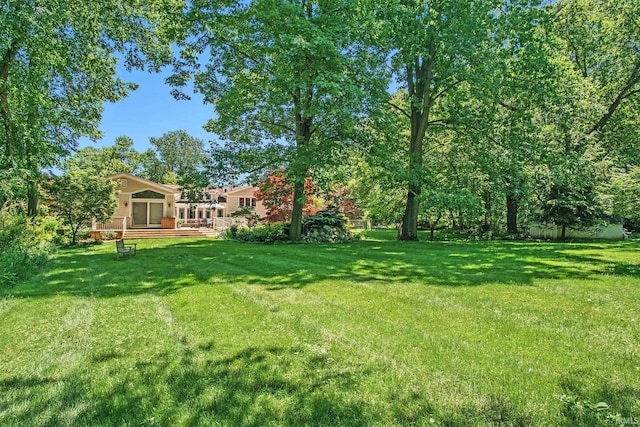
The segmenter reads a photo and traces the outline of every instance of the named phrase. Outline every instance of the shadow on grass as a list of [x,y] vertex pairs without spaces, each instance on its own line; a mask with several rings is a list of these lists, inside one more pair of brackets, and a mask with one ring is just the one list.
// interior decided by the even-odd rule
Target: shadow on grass
[[[250,284],[266,286],[273,290],[289,287],[300,287],[324,281],[349,281],[391,284],[396,283],[418,283],[443,286],[472,286],[488,284],[531,285],[535,280],[554,279],[597,279],[601,273],[639,277],[639,265],[609,262],[598,254],[607,249],[620,250],[622,244],[571,244],[532,242],[408,242],[364,240],[348,244],[328,245],[261,245],[200,239],[184,240],[139,241],[137,257],[116,262],[114,252],[110,251],[111,243],[91,248],[60,251],[51,270],[12,290],[15,297],[34,297],[60,294],[105,297],[145,293],[168,294],[190,286],[206,284]],[[627,250],[638,250],[640,245],[633,243],[624,243]]]
[[[531,419],[505,397],[490,396],[484,405],[459,408],[448,408],[433,404],[423,392],[390,386],[372,395],[366,385],[373,378],[384,374],[382,365],[375,368],[364,363],[346,368],[325,355],[312,352],[303,348],[247,348],[225,358],[216,358],[215,343],[191,348],[184,348],[177,354],[160,353],[145,361],[130,360],[127,355],[89,356],[82,367],[65,375],[11,377],[0,381],[0,424],[19,425],[84,425],[101,426],[124,425],[222,425],[245,426],[279,425],[284,426],[317,425],[325,426],[412,425],[429,425],[436,422],[440,425],[531,425]],[[95,372],[105,373],[96,377]]]
[[[0,381],[0,425],[81,425],[104,426],[127,425],[222,425],[245,426],[277,425],[286,426],[313,425],[323,426],[414,425],[440,425],[463,426],[471,425],[522,426],[535,425],[535,415],[525,411],[505,396],[491,395],[481,399],[484,403],[449,407],[434,403],[423,391],[390,385],[371,393],[367,382],[384,374],[385,367],[360,364],[345,368],[327,356],[299,348],[270,347],[264,348],[249,347],[224,358],[216,357],[215,343],[182,349],[179,354],[160,353],[144,361],[130,360],[127,355],[90,355],[80,368],[64,375],[36,376],[13,376]],[[588,419],[565,408],[559,420],[569,425],[588,425]],[[105,373],[96,377],[95,372]]]
[[560,386],[564,394],[560,399],[562,403],[561,410],[563,426],[603,426],[626,425],[636,425],[640,423],[640,418],[637,411],[640,405],[640,389],[623,385],[608,383],[598,385],[588,384],[582,378],[581,372],[577,371],[570,374],[560,381]]
[[[7,422],[12,425],[99,425],[228,425],[256,426],[275,423],[279,425],[369,425],[374,420],[355,391],[358,379],[369,374],[357,368],[337,371],[327,367],[327,360],[284,348],[248,348],[230,357],[217,360],[205,350],[185,351],[180,356],[160,354],[151,360],[135,363],[128,369],[115,370],[96,384],[96,380],[85,377],[87,371],[102,369],[109,371],[110,362],[121,363],[114,360],[87,362],[89,366],[62,378],[14,377],[0,381],[0,423]],[[303,377],[290,377],[288,370],[293,367],[298,372],[309,372]]]

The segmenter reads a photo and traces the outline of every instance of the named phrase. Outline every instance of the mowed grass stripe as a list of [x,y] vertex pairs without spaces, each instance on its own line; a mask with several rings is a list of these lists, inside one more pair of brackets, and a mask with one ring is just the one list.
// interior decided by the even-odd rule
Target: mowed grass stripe
[[[465,291],[469,296],[470,306],[481,310],[464,310],[475,314],[475,319],[462,316],[458,313],[422,305],[411,305],[409,301],[402,303],[386,294],[379,298],[374,294],[353,292],[348,282],[335,286],[321,284],[298,291],[290,290],[286,292],[287,307],[300,306],[301,323],[314,324],[314,315],[325,320],[321,328],[333,330],[326,336],[340,336],[339,343],[349,342],[349,347],[357,350],[357,357],[372,358],[381,353],[393,357],[392,366],[404,365],[401,370],[411,365],[412,361],[419,360],[424,364],[424,372],[420,372],[421,366],[411,366],[411,377],[425,376],[422,382],[429,383],[429,372],[440,370],[461,372],[462,378],[476,379],[482,378],[488,390],[510,378],[514,383],[512,395],[521,395],[520,402],[533,406],[532,410],[540,411],[540,405],[554,404],[553,397],[561,393],[559,383],[589,361],[601,366],[609,362],[609,347],[594,345],[588,325],[581,325],[580,321],[589,319],[589,315],[567,320],[561,306],[548,320],[542,317],[546,307],[540,304],[540,298],[523,298],[522,292],[530,292],[531,288],[494,286],[481,290],[477,288]],[[582,373],[583,381],[599,384],[606,380],[599,367]],[[512,320],[519,315],[529,316],[540,314],[537,326]],[[566,365],[566,360],[558,363],[557,351],[566,352],[576,363]],[[531,401],[532,395],[542,393],[550,398],[540,402]],[[269,296],[275,294],[258,287],[252,287],[254,292]],[[375,333],[362,326],[376,324]],[[410,285],[393,285],[393,289],[403,289]],[[274,299],[281,300],[283,291],[279,291]],[[521,301],[517,307],[512,308],[512,301]],[[350,338],[345,338],[343,330],[350,332]],[[475,323],[477,328],[468,328]]]
[[[246,245],[201,239],[139,241],[137,257],[117,263],[112,243],[60,252],[53,269],[11,290],[12,296],[0,300],[0,325],[6,350],[0,349],[0,425],[471,425],[599,425],[594,414],[576,412],[560,401],[562,394],[593,402],[606,401],[613,411],[630,418],[640,410],[638,309],[639,277],[637,265],[639,246],[633,242],[585,244],[506,242],[395,242],[391,233],[372,233],[373,239],[345,245]],[[49,349],[38,334],[52,331],[55,360],[40,365],[37,358]],[[26,320],[33,314],[38,321],[32,329]],[[13,322],[24,322],[14,335]],[[8,358],[19,353],[20,364]],[[5,368],[22,367],[7,374]]]
[[[369,374],[361,376],[358,386],[366,396],[367,390],[375,384],[374,388],[388,397],[396,395],[398,390],[411,390],[410,395],[427,397],[421,410],[426,410],[429,405],[444,405],[452,410],[463,403],[464,409],[480,414],[489,403],[484,397],[486,392],[505,380],[510,375],[503,368],[510,365],[504,360],[502,365],[487,364],[481,356],[490,349],[478,349],[476,345],[453,338],[449,335],[428,332],[425,327],[395,322],[308,293],[309,287],[302,291],[288,290],[278,292],[278,298],[282,300],[284,291],[288,309],[295,305],[299,310],[291,310],[296,321],[292,328],[299,330],[303,337],[315,337],[314,346],[342,366],[360,366],[364,363]],[[531,390],[525,381],[520,383],[522,396],[516,402],[536,406],[539,411],[547,402],[537,403],[530,400]],[[253,291],[264,295],[264,288],[252,287]],[[402,400],[411,399],[409,395],[393,397]],[[441,416],[445,419],[449,416],[446,410]]]

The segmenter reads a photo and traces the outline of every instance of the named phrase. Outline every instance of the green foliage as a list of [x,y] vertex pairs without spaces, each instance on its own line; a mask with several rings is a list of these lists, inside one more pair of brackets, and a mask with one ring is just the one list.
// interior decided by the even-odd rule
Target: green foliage
[[12,286],[18,281],[28,277],[44,265],[55,248],[51,243],[58,223],[55,218],[47,216],[38,217],[34,224],[27,216],[14,206],[3,206],[0,210],[0,289]]
[[313,215],[309,215],[303,219],[303,241],[307,242],[322,243],[335,243],[351,241],[354,237],[347,228],[348,220],[346,216],[340,212],[338,207],[330,207],[325,210],[320,211]]
[[[303,228],[302,241],[318,243],[325,242],[332,243],[352,241],[354,237],[347,228],[348,219],[339,212],[338,208],[330,208],[308,216],[303,219]],[[233,225],[224,233],[223,237],[228,240],[233,240],[243,242],[272,243],[283,242],[288,240],[289,224],[280,222],[272,222],[270,223],[260,224],[247,227],[240,227]]]
[[289,225],[285,223],[266,223],[253,226],[254,227],[238,227],[234,225],[229,228],[223,235],[225,239],[243,242],[266,243],[275,243],[288,241]]
[[612,206],[613,214],[628,221],[636,223],[640,223],[640,167],[636,166],[631,168],[629,171],[619,173],[613,176],[608,189],[612,199]]
[[[257,0],[251,2],[231,1],[220,7],[212,7],[206,2],[193,2],[185,20],[190,37],[185,42],[178,72],[168,80],[180,89],[193,77],[196,90],[203,94],[206,102],[215,105],[216,117],[207,124],[207,129],[219,135],[222,143],[213,150],[210,170],[213,175],[228,171],[230,176],[272,170],[284,166],[293,191],[290,221],[291,240],[300,240],[304,198],[304,183],[311,170],[325,168],[334,163],[335,153],[353,137],[355,124],[370,107],[371,95],[384,86],[376,75],[385,58],[375,56],[375,50],[356,37],[359,28],[366,28],[355,23],[362,16],[358,1],[342,0],[327,3],[320,1]],[[209,64],[202,68],[197,60],[202,54],[210,57]],[[176,96],[185,96],[176,89]]]
[[65,224],[70,227],[72,235],[72,244],[77,243],[79,230],[90,227],[94,219],[99,222],[108,221],[118,205],[115,195],[115,182],[111,180],[94,175],[89,171],[77,169],[72,169],[62,176],[53,178],[51,183],[47,187],[51,202],[51,209],[58,214]]
[[[627,424],[623,418],[619,413],[613,413],[610,406],[605,402],[592,403],[587,400],[580,400],[574,397],[566,395],[561,395],[560,400],[565,406],[563,409],[566,414],[567,418],[573,421],[578,425],[611,425],[611,426]],[[631,424],[636,424],[636,422],[632,422]]]
[[345,232],[348,221],[345,215],[341,213],[337,207],[330,207],[320,211],[313,215],[309,215],[303,219],[303,230],[307,233],[313,230],[320,230],[326,226],[337,229]]
[[185,178],[189,175],[193,174],[197,171],[202,170],[207,161],[203,141],[190,135],[185,130],[178,130],[165,133],[160,137],[150,137],[149,140],[151,144],[155,149],[159,163],[164,170],[161,175],[164,177],[165,174],[172,172],[177,178]]
[[120,173],[139,174],[142,170],[142,155],[133,148],[133,141],[130,137],[124,136],[117,137],[113,146],[98,148],[90,146],[77,151],[73,156],[64,162],[64,170],[75,168],[87,170],[98,176],[104,177]]
[[30,0],[12,1],[4,2],[0,10],[0,129],[0,169],[31,183],[31,191],[16,192],[15,196],[29,197],[29,210],[34,211],[36,194],[34,182],[42,178],[38,172],[43,168],[56,165],[60,158],[74,148],[80,137],[98,138],[101,115],[105,101],[116,102],[124,97],[137,86],[117,78],[117,61],[122,57],[127,68],[143,68],[148,64],[150,69],[157,70],[171,59],[171,42],[174,38],[176,17],[182,12],[183,2],[179,0],[148,0],[144,2],[124,2],[113,0],[59,1],[43,2]]

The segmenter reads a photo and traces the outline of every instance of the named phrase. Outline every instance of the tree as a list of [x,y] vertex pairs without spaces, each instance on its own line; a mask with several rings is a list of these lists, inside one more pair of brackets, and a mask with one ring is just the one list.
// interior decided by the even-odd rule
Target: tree
[[27,201],[29,215],[35,215],[37,203],[37,183],[42,169],[56,164],[57,160],[74,148],[79,137],[84,136],[95,138],[99,136],[98,126],[104,101],[116,102],[126,96],[136,86],[116,78],[116,66],[120,55],[128,68],[142,68],[146,63],[154,70],[171,59],[172,22],[182,9],[182,0],[147,0],[140,2],[123,2],[116,0],[57,1],[45,2],[30,0],[7,0],[0,7],[0,98],[0,169],[20,178],[21,185],[12,194]]
[[164,170],[163,175],[172,172],[175,176],[179,177],[188,173],[194,170],[203,169],[207,159],[203,141],[190,135],[185,130],[177,130],[166,133],[160,137],[150,137],[149,140],[154,149],[158,159]]
[[613,177],[609,186],[608,191],[612,199],[612,213],[618,217],[623,219],[629,222],[637,228],[640,224],[640,167],[635,166],[626,171],[617,173]]
[[343,187],[335,191],[332,191],[325,195],[327,205],[335,207],[339,213],[340,213],[350,220],[362,218],[363,212],[356,202],[354,198],[351,190]]
[[95,174],[104,177],[120,173],[138,174],[141,170],[141,154],[133,148],[133,141],[130,137],[124,136],[117,137],[113,146],[109,147],[97,148],[89,146],[78,151],[69,159],[64,164],[64,168],[78,168],[92,171]]
[[[262,202],[269,213],[267,219],[270,222],[283,222],[290,221],[293,213],[294,199],[294,187],[287,181],[287,177],[282,169],[280,171],[268,173],[263,180],[256,185],[258,188],[254,194],[257,200]],[[315,191],[315,186],[308,177],[305,181],[304,190],[305,200],[303,204],[303,213],[310,213],[314,204],[313,195]]]
[[422,193],[420,219],[428,223],[430,231],[430,240],[434,241],[434,234],[437,227],[441,220],[448,214],[455,212],[459,213],[468,212],[475,212],[479,211],[481,201],[479,197],[473,194],[466,189],[449,189],[449,191],[433,188]]
[[546,126],[542,129],[546,139],[548,167],[539,169],[542,184],[541,199],[543,219],[554,220],[565,229],[586,227],[601,219],[603,210],[602,196],[598,192],[612,172],[639,160],[633,153],[635,142],[632,135],[637,135],[637,109],[640,99],[640,53],[637,48],[640,38],[640,28],[637,17],[640,13],[640,5],[635,2],[580,0],[565,0],[552,4],[554,47],[556,51],[555,61],[563,67],[564,73],[559,76],[557,90],[552,91],[558,99],[555,105],[540,114]]
[[76,244],[78,231],[83,227],[89,227],[94,219],[99,222],[109,220],[115,211],[117,204],[115,193],[115,182],[109,179],[100,177],[87,170],[73,168],[64,175],[52,178],[51,182],[46,187],[51,200],[51,209],[61,217],[66,224],[70,227],[72,235],[72,244]]
[[[579,169],[568,164],[566,167],[553,170],[554,174],[549,192],[544,198],[540,218],[542,222],[561,226],[561,239],[565,240],[567,228],[581,230],[596,225],[599,220],[603,219],[604,213],[596,191],[596,185],[592,178],[594,174],[584,173],[577,174],[573,172]],[[583,164],[581,169],[590,167]]]
[[495,34],[494,26],[502,2],[490,0],[472,1],[465,0],[449,1],[409,1],[394,0],[383,2],[382,7],[375,5],[382,21],[381,40],[387,43],[392,71],[399,83],[405,87],[407,100],[401,106],[390,101],[390,105],[402,113],[408,121],[409,130],[407,160],[408,189],[400,236],[400,240],[417,240],[417,230],[420,198],[423,189],[425,138],[433,128],[446,123],[449,119],[439,114],[439,104],[464,84],[482,84],[482,66],[491,34]]
[[[212,3],[208,1],[194,1],[186,17],[192,37],[185,42],[177,72],[169,81],[177,87],[184,86],[192,76],[196,89],[204,95],[205,102],[215,105],[217,118],[208,122],[207,129],[217,134],[226,145],[214,148],[215,171],[234,167],[234,172],[247,173],[285,167],[287,177],[293,187],[290,239],[296,241],[301,239],[303,209],[305,202],[305,182],[311,171],[331,163],[335,150],[348,140],[354,125],[368,106],[367,101],[372,93],[365,88],[377,81],[371,71],[375,52],[355,37],[354,33],[363,27],[354,22],[360,17],[356,0],[254,0]],[[197,60],[206,51],[210,61],[202,70]],[[176,97],[186,96],[176,90]]]

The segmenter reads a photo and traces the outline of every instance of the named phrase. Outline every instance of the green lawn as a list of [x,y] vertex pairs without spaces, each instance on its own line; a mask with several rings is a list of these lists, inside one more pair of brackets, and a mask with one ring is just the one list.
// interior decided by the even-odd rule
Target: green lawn
[[[0,296],[0,425],[232,426],[267,425],[536,425],[619,425],[640,423],[640,242],[605,243],[483,242],[396,242],[391,232],[370,232],[365,240],[345,245],[255,245],[202,239],[140,240],[136,258],[116,262],[114,243],[60,251],[50,269]],[[600,401],[609,405],[599,413],[595,407]]]

